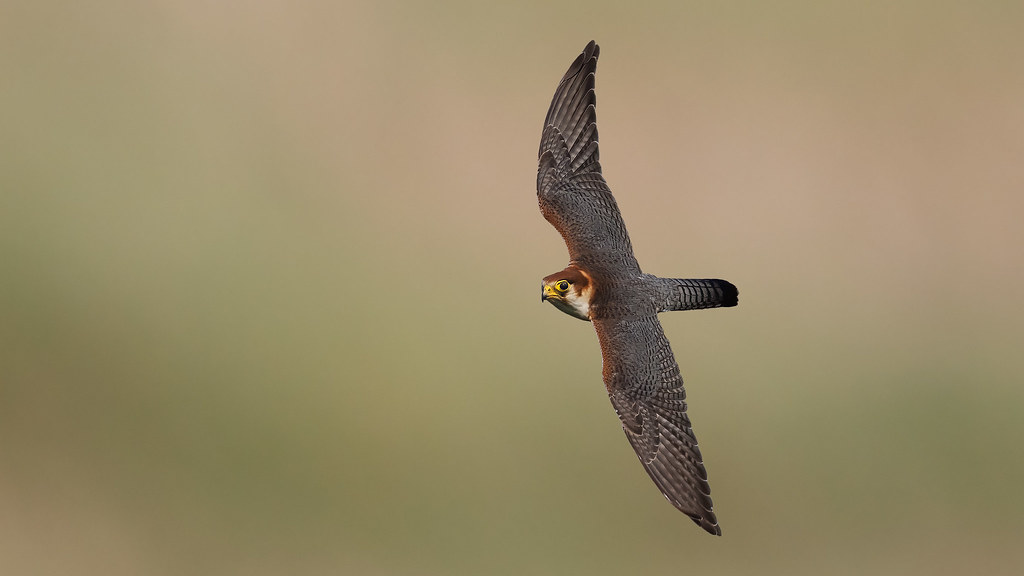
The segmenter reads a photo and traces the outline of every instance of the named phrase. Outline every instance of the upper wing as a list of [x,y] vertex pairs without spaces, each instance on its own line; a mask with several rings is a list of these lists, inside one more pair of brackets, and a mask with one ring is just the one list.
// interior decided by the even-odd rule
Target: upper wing
[[559,232],[566,242],[572,261],[588,265],[600,274],[602,265],[614,265],[625,271],[639,271],[625,226],[616,203],[601,173],[596,122],[594,82],[599,48],[592,40],[570,67],[558,85],[547,114],[540,144],[537,183],[538,198],[542,214]]
[[687,415],[683,381],[668,341],[656,316],[625,319],[593,319],[599,337],[604,361],[604,380],[614,407],[620,418],[627,437],[651,478],[669,501],[707,531],[718,536],[721,532],[712,505],[705,467]]

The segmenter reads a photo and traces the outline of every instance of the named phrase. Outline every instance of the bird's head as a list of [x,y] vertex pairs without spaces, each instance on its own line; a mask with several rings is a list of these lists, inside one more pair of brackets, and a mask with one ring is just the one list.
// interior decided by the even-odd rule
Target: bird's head
[[560,310],[570,315],[585,321],[590,321],[590,305],[593,292],[593,285],[588,274],[571,264],[565,270],[549,275],[542,280],[542,301],[548,301]]

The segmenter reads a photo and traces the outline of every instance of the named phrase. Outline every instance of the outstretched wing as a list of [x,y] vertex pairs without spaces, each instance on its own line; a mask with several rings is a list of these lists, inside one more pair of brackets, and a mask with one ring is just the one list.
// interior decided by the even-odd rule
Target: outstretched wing
[[722,534],[712,507],[705,466],[687,415],[683,381],[669,343],[656,316],[651,315],[626,319],[594,319],[593,323],[599,337],[604,361],[604,380],[613,405],[620,418],[627,437],[649,475],[667,499],[678,509],[686,514],[705,530],[716,535]]
[[601,173],[596,122],[594,82],[599,48],[592,40],[570,67],[558,85],[547,114],[540,144],[537,183],[538,198],[542,214],[559,231],[567,245],[572,261],[589,266],[593,272],[601,273],[603,268],[613,267],[609,272],[630,272],[639,271],[625,226],[616,203]]

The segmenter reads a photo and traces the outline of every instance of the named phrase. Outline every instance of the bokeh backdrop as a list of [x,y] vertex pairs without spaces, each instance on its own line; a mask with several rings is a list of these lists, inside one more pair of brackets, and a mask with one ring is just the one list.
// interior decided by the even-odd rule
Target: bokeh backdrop
[[[1024,8],[1015,2],[510,2],[150,1],[49,2],[4,0],[0,5],[0,565],[3,574],[185,575],[189,574],[517,575],[522,574],[1017,574],[1024,563],[1024,223]],[[565,245],[537,211],[534,186],[537,142],[547,104],[562,73],[591,38],[603,47],[596,87],[603,163],[645,270],[662,275],[728,278],[740,287],[740,307],[662,316],[683,371],[724,537],[709,537],[665,501],[637,463],[604,392],[594,330],[538,301],[540,278],[566,265]]]

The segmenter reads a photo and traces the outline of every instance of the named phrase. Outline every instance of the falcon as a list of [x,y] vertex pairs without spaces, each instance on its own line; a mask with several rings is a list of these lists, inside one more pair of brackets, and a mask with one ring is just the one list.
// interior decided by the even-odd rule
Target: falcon
[[600,169],[595,107],[595,73],[600,50],[592,40],[560,80],[546,116],[539,149],[537,192],[541,213],[563,237],[571,260],[566,268],[542,280],[542,299],[569,315],[594,324],[603,357],[603,381],[627,438],[651,478],[669,502],[712,535],[722,534],[713,508],[707,474],[689,418],[681,373],[658,318],[659,312],[736,306],[739,297],[736,287],[725,280],[663,278],[643,272],[636,259],[620,212]]

